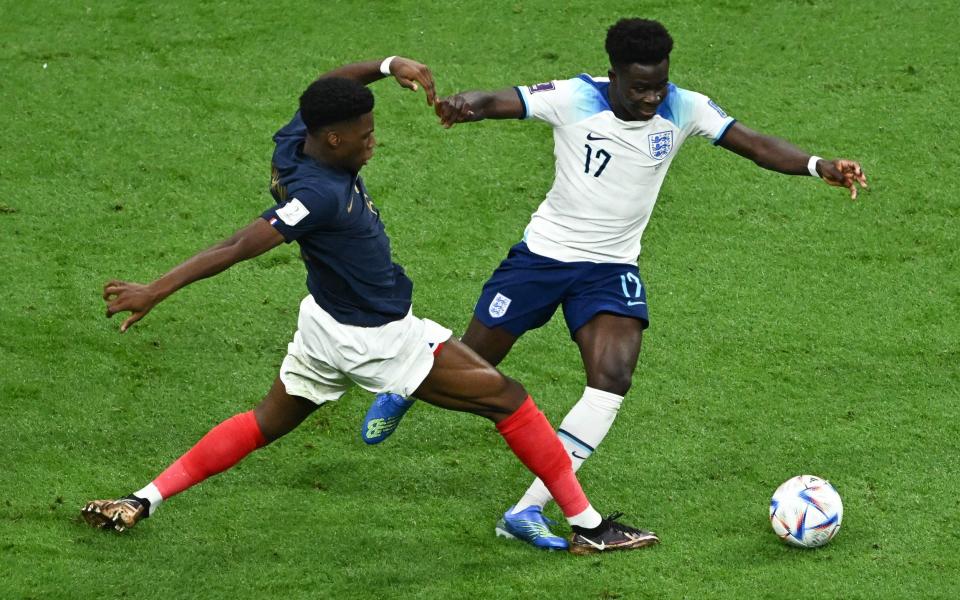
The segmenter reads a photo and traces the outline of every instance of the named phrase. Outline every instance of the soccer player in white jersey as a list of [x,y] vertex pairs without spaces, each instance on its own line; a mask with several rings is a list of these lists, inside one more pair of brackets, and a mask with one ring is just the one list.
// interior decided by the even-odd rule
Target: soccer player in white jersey
[[[580,350],[588,382],[582,395],[561,423],[558,434],[577,469],[605,437],[632,382],[648,317],[645,291],[637,266],[642,237],[666,173],[681,144],[691,136],[702,137],[765,168],[786,174],[814,176],[830,185],[847,187],[853,199],[867,180],[858,162],[844,159],[826,160],[803,151],[781,139],[758,133],[735,121],[707,96],[675,86],[668,77],[672,38],[659,22],[641,19],[623,19],[610,28],[605,42],[611,65],[607,77],[583,76],[491,92],[469,91],[438,100],[435,108],[443,126],[488,119],[538,119],[551,124],[555,143],[556,172],[554,184],[532,217],[522,237],[485,285],[462,341],[492,364],[499,364],[522,334],[546,323],[561,305],[571,335]],[[541,510],[552,497],[541,482],[536,480],[516,504],[508,509],[495,528],[499,535],[518,538],[542,548],[564,548],[567,541],[551,532]],[[368,413],[362,433],[366,442],[375,444],[391,434],[411,402],[394,395],[380,394]]]

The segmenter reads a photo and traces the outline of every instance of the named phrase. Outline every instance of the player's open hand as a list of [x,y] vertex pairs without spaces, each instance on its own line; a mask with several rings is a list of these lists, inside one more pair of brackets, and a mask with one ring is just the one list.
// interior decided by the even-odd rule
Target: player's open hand
[[401,86],[414,91],[418,90],[418,83],[422,86],[425,92],[427,104],[433,106],[436,99],[435,87],[432,73],[427,66],[418,62],[402,57],[398,56],[390,62],[390,72]]
[[435,111],[440,120],[441,125],[445,128],[449,128],[458,123],[479,120],[474,109],[462,94],[459,94],[439,99],[434,106]]
[[120,326],[121,333],[125,332],[128,328],[148,313],[159,301],[148,285],[112,280],[103,287],[103,298],[107,303],[106,317],[110,318],[116,313],[128,311],[132,313]]
[[823,160],[818,163],[819,172],[823,180],[830,185],[846,187],[850,191],[851,199],[854,200],[858,197],[858,185],[865,189],[869,189],[867,182],[866,176],[858,162],[845,159],[838,159],[833,161]]

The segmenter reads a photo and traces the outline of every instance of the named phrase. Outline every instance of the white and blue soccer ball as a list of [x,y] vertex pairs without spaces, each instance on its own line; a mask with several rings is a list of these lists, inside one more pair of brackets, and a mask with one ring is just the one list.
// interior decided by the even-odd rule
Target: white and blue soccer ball
[[770,520],[774,531],[779,538],[788,544],[804,548],[815,548],[825,545],[836,535],[840,528],[843,514],[842,500],[836,490],[827,480],[812,475],[799,475],[788,480],[778,487],[774,493],[770,505]]

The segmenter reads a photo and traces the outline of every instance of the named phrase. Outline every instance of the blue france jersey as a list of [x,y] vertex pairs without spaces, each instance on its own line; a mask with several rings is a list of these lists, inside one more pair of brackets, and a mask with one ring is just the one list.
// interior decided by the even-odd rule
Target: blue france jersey
[[271,192],[278,203],[261,215],[283,235],[287,243],[298,241],[307,271],[307,288],[319,306],[342,324],[367,327],[379,326],[403,318],[410,310],[413,284],[401,267],[392,261],[389,241],[383,224],[359,175],[325,165],[302,153],[307,128],[298,112],[289,123],[276,133]]

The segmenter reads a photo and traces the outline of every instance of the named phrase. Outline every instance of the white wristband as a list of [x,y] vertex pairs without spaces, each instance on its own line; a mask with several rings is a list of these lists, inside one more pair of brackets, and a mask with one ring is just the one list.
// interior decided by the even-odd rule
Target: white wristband
[[381,73],[385,76],[390,76],[391,74],[390,69],[390,65],[392,61],[397,57],[395,56],[391,56],[384,59],[380,65],[379,69]]
[[814,177],[820,177],[820,175],[816,169],[817,162],[823,158],[816,156],[811,156],[808,162],[807,166],[809,174]]

